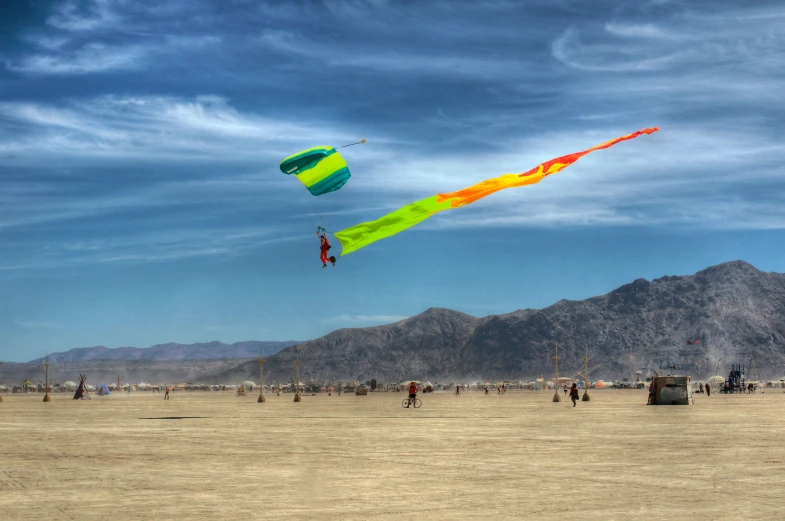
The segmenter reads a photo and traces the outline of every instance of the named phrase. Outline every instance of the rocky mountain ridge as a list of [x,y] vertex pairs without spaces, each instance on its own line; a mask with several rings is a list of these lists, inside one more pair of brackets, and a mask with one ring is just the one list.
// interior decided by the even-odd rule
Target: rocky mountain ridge
[[[664,370],[673,365],[678,372],[701,378],[719,373],[725,377],[730,363],[744,363],[750,372],[750,360],[754,358],[758,376],[772,378],[785,375],[785,274],[762,272],[744,261],[735,261],[714,266],[688,276],[666,276],[650,281],[640,278],[605,295],[578,301],[563,300],[541,310],[528,309],[480,318],[447,309],[433,308],[403,321],[375,327],[336,330],[324,337],[285,348],[265,363],[265,382],[292,380],[296,355],[301,362],[301,380],[359,380],[398,381],[408,379],[515,379],[554,374],[554,352],[558,344],[560,374],[570,376],[582,369],[586,351],[590,359],[590,373],[595,378],[632,378],[636,370]],[[214,374],[215,382],[258,377],[258,362],[245,362],[230,370]]]
[[[129,347],[110,348],[103,346],[76,348],[68,351],[50,353],[50,362],[57,363],[61,360],[65,362],[73,362],[95,360],[139,360],[154,361],[177,360],[243,359],[258,357],[262,348],[265,356],[274,354],[286,347],[300,343],[296,341],[247,341],[230,344],[215,341],[206,343],[181,344],[172,342],[160,344],[145,348]],[[28,362],[29,364],[44,363],[45,356]]]

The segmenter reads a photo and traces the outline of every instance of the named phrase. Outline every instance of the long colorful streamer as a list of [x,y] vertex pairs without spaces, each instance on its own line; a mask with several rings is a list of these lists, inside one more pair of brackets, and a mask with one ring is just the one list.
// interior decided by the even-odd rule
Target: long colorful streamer
[[575,162],[582,157],[596,150],[608,148],[620,142],[633,139],[643,134],[650,134],[659,130],[658,126],[638,131],[606,142],[588,149],[556,158],[541,164],[522,174],[505,174],[499,177],[484,181],[459,191],[432,196],[405,206],[376,220],[359,224],[335,233],[335,237],[339,240],[343,247],[341,257],[381,239],[389,237],[421,222],[439,212],[467,205],[498,191],[509,188],[535,184],[547,176],[558,172]]

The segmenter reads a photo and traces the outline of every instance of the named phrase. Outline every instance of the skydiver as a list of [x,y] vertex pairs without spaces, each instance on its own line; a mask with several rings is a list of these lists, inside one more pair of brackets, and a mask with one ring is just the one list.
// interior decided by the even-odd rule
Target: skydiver
[[319,227],[317,229],[317,235],[320,239],[320,259],[323,263],[323,268],[326,268],[327,263],[328,259],[334,267],[337,259],[333,256],[328,257],[327,254],[331,246],[326,235],[326,229]]

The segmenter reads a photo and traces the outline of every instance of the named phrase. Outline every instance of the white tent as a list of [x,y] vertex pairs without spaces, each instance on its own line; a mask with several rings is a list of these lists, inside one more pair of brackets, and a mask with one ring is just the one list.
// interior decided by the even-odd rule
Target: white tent
[[62,383],[62,387],[64,387],[67,389],[71,389],[75,390],[78,386],[75,382],[71,381],[66,381],[63,385]]
[[715,388],[723,386],[725,383],[725,378],[721,376],[718,375],[710,377],[707,381],[711,387]]
[[241,385],[245,387],[246,390],[252,391],[256,388],[259,387],[254,382],[249,380],[250,381],[244,381]]

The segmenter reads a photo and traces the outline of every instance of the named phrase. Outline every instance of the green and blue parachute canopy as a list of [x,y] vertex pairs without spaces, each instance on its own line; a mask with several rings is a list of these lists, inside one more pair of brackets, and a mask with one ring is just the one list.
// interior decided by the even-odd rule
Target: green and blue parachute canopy
[[315,197],[338,190],[348,181],[351,176],[347,163],[333,147],[327,146],[318,146],[294,154],[284,159],[280,165],[281,171],[288,175],[294,174],[308,189]]

